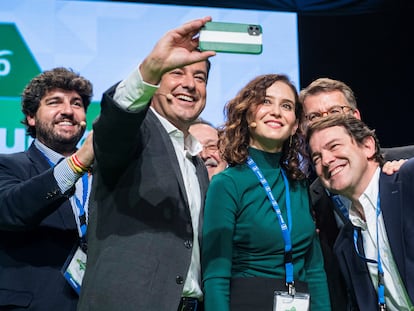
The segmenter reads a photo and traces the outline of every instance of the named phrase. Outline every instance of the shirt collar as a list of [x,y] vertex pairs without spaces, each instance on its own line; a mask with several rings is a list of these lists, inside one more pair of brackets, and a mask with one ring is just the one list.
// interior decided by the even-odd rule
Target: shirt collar
[[162,125],[170,136],[173,135],[178,132],[179,133],[184,137],[184,149],[192,156],[195,156],[199,154],[202,150],[202,146],[200,142],[193,136],[190,134],[186,137],[185,138],[183,132],[177,128],[169,121],[158,113],[151,105],[150,108],[154,113],[161,123]]
[[37,149],[48,159],[54,164],[58,163],[64,156],[51,149],[42,143],[36,138],[34,141],[34,143]]
[[[359,201],[363,208],[365,216],[369,215],[368,209],[373,209],[375,213],[377,203],[377,199],[379,194],[379,178],[381,169],[382,168],[378,167],[375,172],[370,181],[367,187],[360,197],[359,196]],[[360,218],[358,212],[357,214],[351,206],[349,213],[349,217],[352,223],[357,226],[364,228],[366,227],[366,223]]]

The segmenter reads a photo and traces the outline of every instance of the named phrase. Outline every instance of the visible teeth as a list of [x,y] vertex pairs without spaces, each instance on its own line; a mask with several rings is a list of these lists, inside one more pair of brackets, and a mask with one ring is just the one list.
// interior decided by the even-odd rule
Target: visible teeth
[[60,125],[73,125],[72,122],[66,121],[62,121],[64,122],[59,122]]
[[281,126],[281,124],[277,122],[268,122],[267,124],[274,127],[277,126]]
[[195,100],[192,98],[192,97],[184,95],[178,95],[177,98],[179,98],[179,99],[191,102]]
[[218,165],[217,161],[213,160],[215,159],[209,158],[205,161],[205,165],[211,167],[217,167]]
[[338,173],[343,170],[343,167],[341,166],[336,167],[332,172],[331,170],[331,176],[333,176],[337,174]]

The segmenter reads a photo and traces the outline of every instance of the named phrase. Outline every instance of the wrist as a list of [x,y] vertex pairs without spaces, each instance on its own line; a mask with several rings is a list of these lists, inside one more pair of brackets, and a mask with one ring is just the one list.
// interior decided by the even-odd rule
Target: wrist
[[73,155],[67,158],[67,163],[68,161],[69,166],[72,170],[74,172],[81,175],[89,171],[90,171],[90,167],[83,164],[79,159],[76,154],[73,154]]

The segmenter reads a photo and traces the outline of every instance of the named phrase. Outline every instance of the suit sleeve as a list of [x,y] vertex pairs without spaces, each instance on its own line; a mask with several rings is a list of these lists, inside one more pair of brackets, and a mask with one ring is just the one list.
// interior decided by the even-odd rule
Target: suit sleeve
[[232,264],[234,227],[236,220],[236,200],[235,195],[237,192],[232,180],[223,175],[216,175],[212,180],[208,189],[207,194],[204,216],[202,254],[203,282],[205,293],[205,311],[228,311],[230,298],[230,285]]
[[323,264],[323,258],[318,235],[317,235],[316,230],[313,237],[312,245],[306,255],[305,270],[306,268],[306,282],[308,283],[309,289],[312,294],[311,301],[311,310],[330,310],[330,301],[328,289],[326,276]]
[[68,195],[61,192],[53,174],[52,168],[42,172],[37,170],[36,166],[26,157],[25,153],[20,154],[6,155],[0,156],[0,229],[5,230],[25,230],[36,226],[46,217],[59,208],[64,201],[68,199]]
[[101,105],[101,111],[93,126],[94,134],[94,147],[95,157],[98,169],[106,184],[114,183],[117,178],[121,175],[128,165],[130,161],[139,150],[142,143],[140,129],[149,107],[148,106],[138,112],[129,112],[121,108],[113,98],[116,85],[103,94]]

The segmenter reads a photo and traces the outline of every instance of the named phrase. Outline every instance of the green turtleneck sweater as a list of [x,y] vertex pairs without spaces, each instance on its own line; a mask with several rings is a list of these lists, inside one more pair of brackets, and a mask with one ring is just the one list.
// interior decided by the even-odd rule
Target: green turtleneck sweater
[[[207,194],[204,215],[202,253],[203,280],[205,295],[205,311],[229,311],[230,281],[232,277],[268,277],[285,279],[284,253],[285,245],[277,216],[259,180],[247,164],[227,168],[212,178]],[[302,183],[290,181],[291,219],[292,225],[290,231],[293,253],[294,279],[307,282],[311,298],[311,310],[318,311],[330,310],[329,297],[321,250],[314,223],[310,211],[308,188]],[[280,166],[281,153],[268,153],[250,148],[249,153],[265,177],[280,208],[284,221],[288,224],[286,212],[286,193]]]

